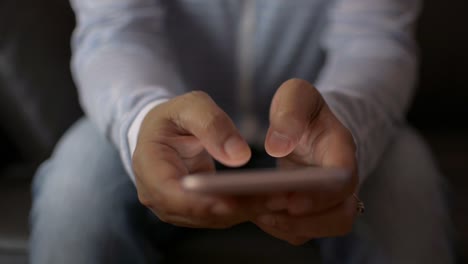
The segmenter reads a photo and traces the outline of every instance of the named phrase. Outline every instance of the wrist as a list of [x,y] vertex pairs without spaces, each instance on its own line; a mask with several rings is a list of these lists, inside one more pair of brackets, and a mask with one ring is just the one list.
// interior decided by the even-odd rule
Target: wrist
[[129,128],[127,135],[127,139],[130,153],[131,157],[133,157],[133,154],[136,148],[138,137],[142,123],[147,114],[155,107],[169,100],[165,98],[163,99],[156,100],[150,102],[143,107],[132,122]]

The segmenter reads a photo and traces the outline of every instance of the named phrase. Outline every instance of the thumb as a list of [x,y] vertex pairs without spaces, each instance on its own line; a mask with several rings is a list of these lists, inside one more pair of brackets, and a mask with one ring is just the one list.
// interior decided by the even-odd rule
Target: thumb
[[178,111],[176,111],[175,120],[177,125],[197,138],[209,154],[215,159],[228,166],[240,166],[248,162],[251,156],[251,152],[249,146],[241,136],[234,124],[227,114],[219,108],[209,95],[203,92],[195,91],[197,92],[191,92],[183,96],[182,100],[178,100],[175,106]]
[[298,79],[291,79],[282,84],[275,94],[272,101],[270,111],[270,126],[267,133],[265,144],[265,148],[268,154],[274,157],[280,158],[289,155],[296,147],[307,128],[318,116],[324,105],[324,101],[322,97],[315,87],[306,81]]

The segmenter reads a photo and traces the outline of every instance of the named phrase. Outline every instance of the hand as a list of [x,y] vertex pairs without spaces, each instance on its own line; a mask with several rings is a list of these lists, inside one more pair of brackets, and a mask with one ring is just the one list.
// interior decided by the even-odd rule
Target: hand
[[180,183],[180,177],[193,173],[215,171],[215,166],[212,157],[227,166],[240,166],[246,163],[251,157],[251,152],[249,146],[241,137],[230,118],[218,107],[208,95],[202,92],[191,92],[159,105],[149,112],[142,123],[135,152],[133,158],[133,166],[136,177],[136,184],[140,201],[154,212],[162,221],[181,226],[203,228],[224,228],[247,220],[251,217],[248,206],[240,205],[240,200],[224,197],[217,197],[187,192],[182,189]]
[[265,148],[270,155],[278,158],[278,166],[283,167],[312,166],[345,168],[354,171],[344,184],[335,184],[325,183],[320,189],[307,192],[298,192],[280,195],[271,199],[267,204],[277,212],[263,215],[253,221],[261,228],[271,235],[297,245],[302,244],[314,238],[343,235],[351,231],[356,213],[356,201],[352,195],[356,190],[358,181],[355,154],[356,148],[351,134],[332,113],[320,93],[312,85],[305,81],[294,79],[286,82],[278,89],[272,101],[270,112],[270,126],[266,137]]

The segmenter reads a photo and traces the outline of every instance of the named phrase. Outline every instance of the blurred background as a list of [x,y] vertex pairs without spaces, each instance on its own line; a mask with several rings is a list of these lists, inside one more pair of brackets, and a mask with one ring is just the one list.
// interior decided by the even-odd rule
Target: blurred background
[[[70,48],[69,41],[74,24],[74,18],[67,1],[63,0],[33,1],[21,0],[0,0],[0,224],[0,263],[26,263],[28,231],[28,214],[30,206],[30,181],[35,170],[42,160],[48,157],[57,140],[67,127],[82,114],[76,99],[76,93],[69,71]],[[468,0],[452,0],[446,1],[426,0],[417,35],[420,44],[422,61],[418,89],[408,119],[424,136],[433,150],[446,179],[451,217],[454,224],[455,249],[460,263],[468,263],[468,17]]]

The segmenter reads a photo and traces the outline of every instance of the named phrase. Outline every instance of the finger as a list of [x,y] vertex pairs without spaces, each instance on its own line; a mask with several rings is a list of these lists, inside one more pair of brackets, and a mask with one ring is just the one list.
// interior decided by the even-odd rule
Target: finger
[[[330,172],[327,177],[323,177],[315,184],[309,186],[307,190],[291,192],[269,197],[266,203],[271,210],[286,210],[292,215],[301,216],[323,211],[336,206],[344,202],[344,200],[353,194],[355,184],[354,175],[355,173],[350,170],[344,169],[338,169],[333,172]],[[278,159],[278,166],[283,169],[286,168],[291,169],[298,168],[302,168],[306,165],[301,165],[302,161],[292,161],[289,156],[288,158]],[[309,177],[315,177],[312,173]]]
[[332,176],[322,184],[320,189],[307,192],[295,192],[289,196],[289,213],[297,215],[304,215],[328,209],[333,207],[341,203],[355,192],[358,184],[357,167],[354,142],[351,135],[346,131],[344,127],[329,127],[320,140],[315,137],[308,143],[301,143],[304,147],[308,146],[313,150],[302,156],[300,153],[294,153],[287,158],[284,162],[292,162],[298,164],[314,164],[321,167],[342,168],[348,171],[348,176],[340,178]]
[[[235,212],[231,203],[226,199],[184,191],[180,184],[180,178],[190,172],[213,170],[213,163],[205,157],[205,150],[219,160],[232,165],[239,164],[250,158],[250,150],[245,142],[240,137],[231,121],[205,93],[191,93],[172,100],[153,109],[145,120],[140,131],[139,141],[133,157],[138,193],[141,202],[155,212],[159,218],[188,226],[229,226],[242,220],[240,215]],[[240,138],[241,143],[233,147],[241,150],[237,154],[241,154],[241,159],[233,159],[227,156],[222,144],[224,138],[228,141],[233,137]],[[243,154],[242,147],[247,147],[247,156]]]
[[223,199],[217,197],[189,192],[184,191],[180,184],[180,177],[188,173],[187,169],[176,151],[172,148],[156,143],[139,146],[135,152],[134,160],[137,164],[134,165],[136,171],[139,200],[153,211],[161,220],[169,222],[176,219],[178,223],[183,223],[187,226],[191,225],[203,227],[212,226],[229,226],[241,220],[235,218],[236,216],[233,206]]
[[270,213],[281,211],[287,208],[287,202],[271,203],[267,203],[271,200],[273,200],[286,196],[283,194],[271,194],[267,195],[252,195],[244,196],[244,195],[232,197],[230,198],[233,199],[237,212],[243,214],[245,219],[254,219],[260,215]]
[[289,201],[289,213],[296,215],[303,215],[325,210],[343,202],[348,197],[356,190],[358,181],[356,162],[356,149],[352,135],[333,114],[316,90],[312,87],[317,94],[315,100],[319,106],[317,111],[309,116],[310,120],[306,129],[292,152],[285,158],[279,160],[279,166],[284,167],[311,166],[338,168],[342,168],[351,172],[350,176],[340,180],[334,177],[330,177],[329,181],[323,183],[322,188],[308,192],[302,192],[294,193],[288,197]]
[[353,197],[349,197],[343,204],[324,212],[312,215],[299,217],[286,214],[274,214],[264,215],[255,220],[262,226],[280,233],[289,234],[292,236],[304,236],[310,239],[315,238],[337,236],[341,236],[347,234],[352,230],[352,226],[357,213],[356,209],[357,204]]
[[319,113],[323,105],[323,99],[319,93],[312,85],[305,81],[297,79],[293,79],[284,83],[277,91],[273,98],[270,110],[270,126],[266,137],[265,148],[269,155],[276,157],[284,157],[291,153],[296,147],[309,124]]
[[171,117],[174,122],[182,129],[192,134],[199,139],[204,148],[208,151],[213,158],[228,166],[240,166],[246,163],[251,158],[251,152],[249,146],[241,136],[232,121],[225,112],[220,109],[216,104],[206,93],[200,92],[192,92],[180,97],[174,101],[174,107],[178,109]]
[[274,237],[287,242],[295,246],[299,246],[304,244],[310,240],[310,238],[300,235],[299,236],[295,234],[284,232],[273,227],[265,225],[262,224],[257,221],[253,221],[254,225],[255,224],[262,230],[266,233]]
[[[227,221],[221,218],[213,217],[209,220],[193,219],[182,216],[174,215],[164,215],[164,217],[160,217],[158,218],[160,221],[181,227],[193,228],[214,229],[223,229],[231,227],[234,225],[241,223],[245,221],[235,221],[231,219]],[[156,215],[161,215],[158,211],[152,211]]]

